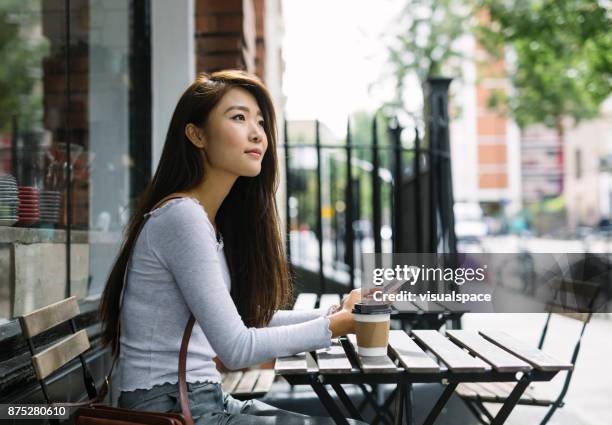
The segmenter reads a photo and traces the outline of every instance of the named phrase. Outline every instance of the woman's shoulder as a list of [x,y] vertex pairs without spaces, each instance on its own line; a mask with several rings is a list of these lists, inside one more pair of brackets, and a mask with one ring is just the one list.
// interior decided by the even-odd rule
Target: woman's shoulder
[[177,197],[167,200],[160,205],[156,206],[153,210],[146,214],[155,217],[166,214],[170,211],[174,213],[180,212],[184,212],[198,209],[202,208],[198,200],[195,198],[188,196],[177,196]]
[[151,217],[151,221],[162,226],[167,230],[176,227],[182,227],[186,225],[205,225],[208,230],[214,233],[214,229],[204,208],[197,199],[189,196],[183,196],[178,198],[172,199],[166,202],[162,205],[148,213],[146,215]]

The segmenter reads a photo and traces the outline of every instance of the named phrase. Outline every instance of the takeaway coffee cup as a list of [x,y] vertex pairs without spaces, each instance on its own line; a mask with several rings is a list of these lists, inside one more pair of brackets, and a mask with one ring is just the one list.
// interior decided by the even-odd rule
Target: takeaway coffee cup
[[389,334],[391,307],[387,304],[376,304],[356,303],[352,311],[355,321],[358,354],[362,356],[382,356],[387,354],[387,347]]

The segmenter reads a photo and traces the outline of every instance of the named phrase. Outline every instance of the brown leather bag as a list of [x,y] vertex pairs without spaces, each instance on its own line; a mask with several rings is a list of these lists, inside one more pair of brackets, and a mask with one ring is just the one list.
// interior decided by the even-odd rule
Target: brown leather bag
[[[101,403],[105,398],[110,386],[110,377],[119,356],[118,348],[114,357],[108,374],[98,396],[94,399],[85,403],[86,407],[79,408],[75,414],[75,425],[135,425],[139,424],[156,425],[194,425],[193,420],[188,402],[186,378],[186,365],[187,351],[195,320],[195,316],[191,315],[185,328],[183,335],[180,349],[178,366],[179,384],[179,397],[182,413],[172,413],[139,411],[108,406]],[[120,311],[123,303],[123,294],[127,285],[127,272],[131,256],[125,269],[120,305]],[[169,200],[178,198],[182,196],[170,196],[163,199],[155,205],[154,209]],[[137,238],[149,217],[146,216],[138,231]],[[120,330],[120,322],[117,326],[117,336]]]

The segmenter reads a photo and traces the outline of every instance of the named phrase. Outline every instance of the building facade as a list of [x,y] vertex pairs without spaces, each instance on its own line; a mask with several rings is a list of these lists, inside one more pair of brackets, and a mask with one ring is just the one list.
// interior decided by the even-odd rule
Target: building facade
[[453,102],[457,114],[451,122],[451,145],[454,197],[456,202],[480,205],[485,213],[493,215],[502,214],[512,215],[522,208],[521,192],[520,133],[516,124],[512,119],[492,109],[489,105],[491,97],[498,93],[506,93],[510,88],[509,81],[504,76],[507,59],[492,59],[471,33],[460,39],[460,48],[466,58],[462,60],[461,67],[463,78],[455,83]]
[[[17,317],[72,295],[78,298],[81,311],[77,326],[87,329],[93,347],[85,355],[99,384],[109,364],[108,352],[99,346],[100,326],[97,315],[98,302],[108,273],[122,241],[122,231],[129,218],[132,205],[150,179],[159,160],[170,118],[179,96],[199,72],[209,72],[226,68],[240,68],[257,74],[270,89],[281,123],[284,101],[280,87],[283,67],[280,45],[282,32],[280,0],[183,0],[170,2],[163,0],[104,1],[88,0],[28,0],[3,2],[0,6],[0,58],[8,71],[0,79],[0,107],[0,175],[7,184],[1,185],[0,204],[0,389],[0,403],[43,401],[33,373]],[[75,401],[85,393],[74,369],[52,379],[49,395],[56,401]],[[24,208],[31,193],[35,194],[34,204]],[[62,329],[41,337],[42,344]]]
[[612,220],[612,96],[601,107],[601,113],[598,118],[582,122],[575,126],[568,125],[565,137],[565,146],[566,158],[564,170],[566,176],[565,181],[564,194],[569,228],[574,230],[579,226],[593,227],[603,222]]

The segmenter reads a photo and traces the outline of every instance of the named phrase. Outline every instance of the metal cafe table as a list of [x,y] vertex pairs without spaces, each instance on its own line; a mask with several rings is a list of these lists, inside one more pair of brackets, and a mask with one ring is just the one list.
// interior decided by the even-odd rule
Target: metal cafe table
[[[336,424],[347,424],[344,414],[331,396],[326,386],[331,386],[351,417],[363,421],[360,413],[343,389],[342,384],[358,385],[376,412],[375,422],[402,424],[405,418],[408,424],[412,424],[412,383],[440,383],[444,385],[444,390],[424,421],[426,425],[432,425],[459,384],[465,382],[507,382],[516,383],[492,423],[496,425],[504,423],[529,384],[536,381],[550,381],[559,371],[572,369],[571,364],[558,361],[540,350],[528,346],[502,331],[447,330],[445,334],[434,330],[413,330],[409,334],[402,330],[390,330],[388,356],[364,357],[357,355],[355,335],[351,335],[334,340],[330,349],[280,358],[276,361],[275,372],[286,379],[291,385],[310,385]],[[393,383],[395,388],[384,403],[380,406],[366,385]]]

